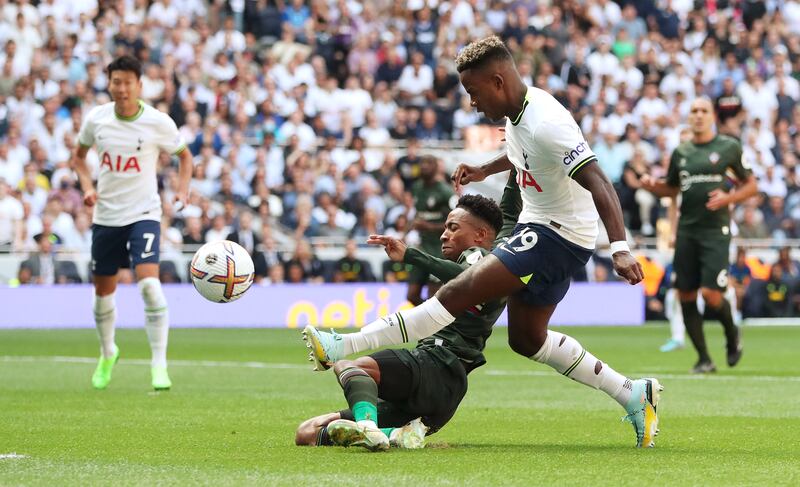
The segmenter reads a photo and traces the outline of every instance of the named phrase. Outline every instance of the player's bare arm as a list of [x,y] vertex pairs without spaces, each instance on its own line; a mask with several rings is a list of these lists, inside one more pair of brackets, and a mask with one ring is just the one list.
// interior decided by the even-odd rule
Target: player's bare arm
[[[609,242],[626,241],[621,205],[614,189],[610,182],[596,163],[590,163],[575,175],[575,179],[581,186],[590,191],[599,215],[608,232]],[[612,258],[615,271],[632,285],[640,282],[643,278],[643,271],[638,261],[627,251],[622,250],[613,253]]]
[[179,161],[178,190],[174,197],[174,204],[186,205],[188,203],[189,187],[191,181],[193,169],[193,161],[191,153],[187,148],[185,148],[178,153]]
[[502,153],[495,158],[480,166],[472,166],[465,164],[459,164],[451,177],[456,192],[460,191],[461,186],[469,184],[471,182],[478,182],[482,181],[487,177],[494,174],[510,170],[513,166],[506,153]]
[[89,147],[78,144],[72,159],[72,169],[77,173],[82,191],[83,191],[85,205],[91,207],[95,205],[97,201],[97,194],[95,190],[93,181],[88,167],[86,163],[86,156],[90,148]]
[[735,204],[743,201],[757,194],[758,190],[756,177],[751,174],[745,182],[740,186],[728,192],[718,189],[709,192],[709,199],[705,206],[710,210],[715,211],[726,207],[731,204]]
[[657,179],[648,174],[646,174],[641,177],[639,181],[643,189],[644,189],[660,197],[669,197],[676,198],[680,191],[678,187],[669,185],[665,179]]

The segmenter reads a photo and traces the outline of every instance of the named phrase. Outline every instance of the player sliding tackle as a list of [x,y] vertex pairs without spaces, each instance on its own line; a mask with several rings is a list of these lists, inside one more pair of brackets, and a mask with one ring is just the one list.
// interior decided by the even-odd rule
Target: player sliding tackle
[[508,50],[498,37],[493,36],[470,43],[455,59],[461,82],[476,109],[495,121],[506,117],[506,153],[479,167],[460,165],[452,175],[456,187],[484,179],[488,176],[515,168],[523,206],[514,234],[488,256],[442,287],[434,296],[415,308],[369,323],[360,332],[343,335],[320,332],[309,326],[305,331],[315,358],[323,368],[351,354],[384,346],[404,343],[437,333],[473,306],[508,295],[509,343],[514,352],[551,367],[560,373],[586,385],[603,390],[624,407],[635,430],[637,446],[653,446],[658,422],[656,413],[661,385],[654,379],[630,380],[596,358],[571,337],[548,329],[548,322],[557,305],[567,292],[572,275],[586,264],[592,254],[598,233],[598,213],[604,224],[611,242],[612,258],[615,271],[632,285],[643,280],[642,268],[628,250],[620,205],[614,189],[596,163],[596,158],[569,112],[546,92],[523,83]]
[[[348,410],[311,418],[299,426],[296,436],[297,445],[314,445],[363,446],[374,451],[387,449],[390,445],[405,448],[418,448],[424,445],[425,430],[432,433],[444,426],[454,414],[467,389],[467,374],[486,362],[482,352],[495,322],[505,306],[505,298],[499,298],[483,305],[470,308],[447,327],[420,341],[415,349],[384,350],[351,361],[341,360],[336,363],[334,369],[349,406]],[[503,215],[512,215],[511,224],[518,213],[519,192],[513,187],[504,193],[502,213],[494,201],[479,195],[468,195],[460,198],[456,208],[447,215],[444,231],[440,237],[443,260],[416,249],[408,249],[403,241],[380,235],[371,235],[367,243],[383,246],[391,260],[409,263],[447,283],[486,255],[494,244],[508,234]]]

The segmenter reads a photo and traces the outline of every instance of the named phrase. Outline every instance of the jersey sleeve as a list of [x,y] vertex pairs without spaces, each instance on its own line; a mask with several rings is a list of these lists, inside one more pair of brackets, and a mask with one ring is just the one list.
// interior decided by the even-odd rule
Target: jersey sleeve
[[175,123],[172,118],[165,114],[163,114],[160,126],[160,133],[162,134],[158,142],[158,145],[160,149],[173,155],[179,154],[181,152],[186,148],[186,144]]
[[534,133],[534,140],[536,148],[535,160],[537,164],[550,165],[558,165],[568,177],[573,178],[584,167],[597,158],[586,141],[575,121],[555,121],[553,122],[544,122],[537,127]]
[[404,262],[420,268],[433,275],[441,281],[446,282],[458,276],[465,268],[455,262],[448,260],[434,257],[418,249],[408,248],[404,256]]
[[92,147],[95,143],[95,127],[96,125],[94,120],[96,112],[96,108],[89,111],[82,123],[81,128],[78,134],[77,139],[78,144],[84,147]]
[[495,244],[500,243],[513,233],[513,230],[516,226],[522,207],[522,202],[519,187],[516,182],[516,169],[512,168],[509,173],[509,176],[500,201],[500,207],[503,218],[503,225],[496,237]]
[[743,153],[742,147],[740,143],[736,141],[733,141],[732,160],[729,166],[734,172],[741,182],[743,182],[749,178],[752,173],[751,167],[749,161],[747,161]]
[[666,179],[666,183],[670,186],[675,187],[680,187],[679,168],[679,162],[680,157],[678,149],[675,149],[671,155],[669,167],[667,173]]

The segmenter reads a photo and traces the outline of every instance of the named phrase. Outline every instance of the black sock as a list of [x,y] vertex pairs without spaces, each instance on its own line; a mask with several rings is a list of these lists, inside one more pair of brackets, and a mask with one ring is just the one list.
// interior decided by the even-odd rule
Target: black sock
[[328,434],[327,425],[322,427],[321,427],[317,434],[316,439],[316,446],[332,446],[333,444]]
[[710,362],[711,360],[707,350],[703,329],[703,319],[698,310],[696,301],[681,301],[681,307],[685,325],[688,334],[694,346],[698,353],[700,362]]
[[738,330],[733,320],[731,306],[728,300],[723,298],[720,308],[714,309],[715,316],[721,323],[724,329],[728,349],[735,349],[737,344]]

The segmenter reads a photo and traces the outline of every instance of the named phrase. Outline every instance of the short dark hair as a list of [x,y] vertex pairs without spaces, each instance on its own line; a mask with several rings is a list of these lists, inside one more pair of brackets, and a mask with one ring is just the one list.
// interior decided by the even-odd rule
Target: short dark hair
[[142,63],[136,58],[129,55],[123,55],[110,63],[107,68],[107,74],[109,78],[111,78],[113,71],[129,71],[134,73],[137,79],[140,79],[142,74]]
[[457,204],[457,208],[463,208],[471,214],[487,223],[490,227],[494,229],[496,233],[502,229],[503,223],[503,217],[502,212],[497,203],[493,200],[484,196],[475,194],[469,194],[460,197]]
[[492,61],[512,61],[512,55],[501,39],[497,36],[490,36],[485,38],[472,42],[462,49],[457,56],[455,61],[457,71],[460,73],[468,69],[478,68],[484,66]]

